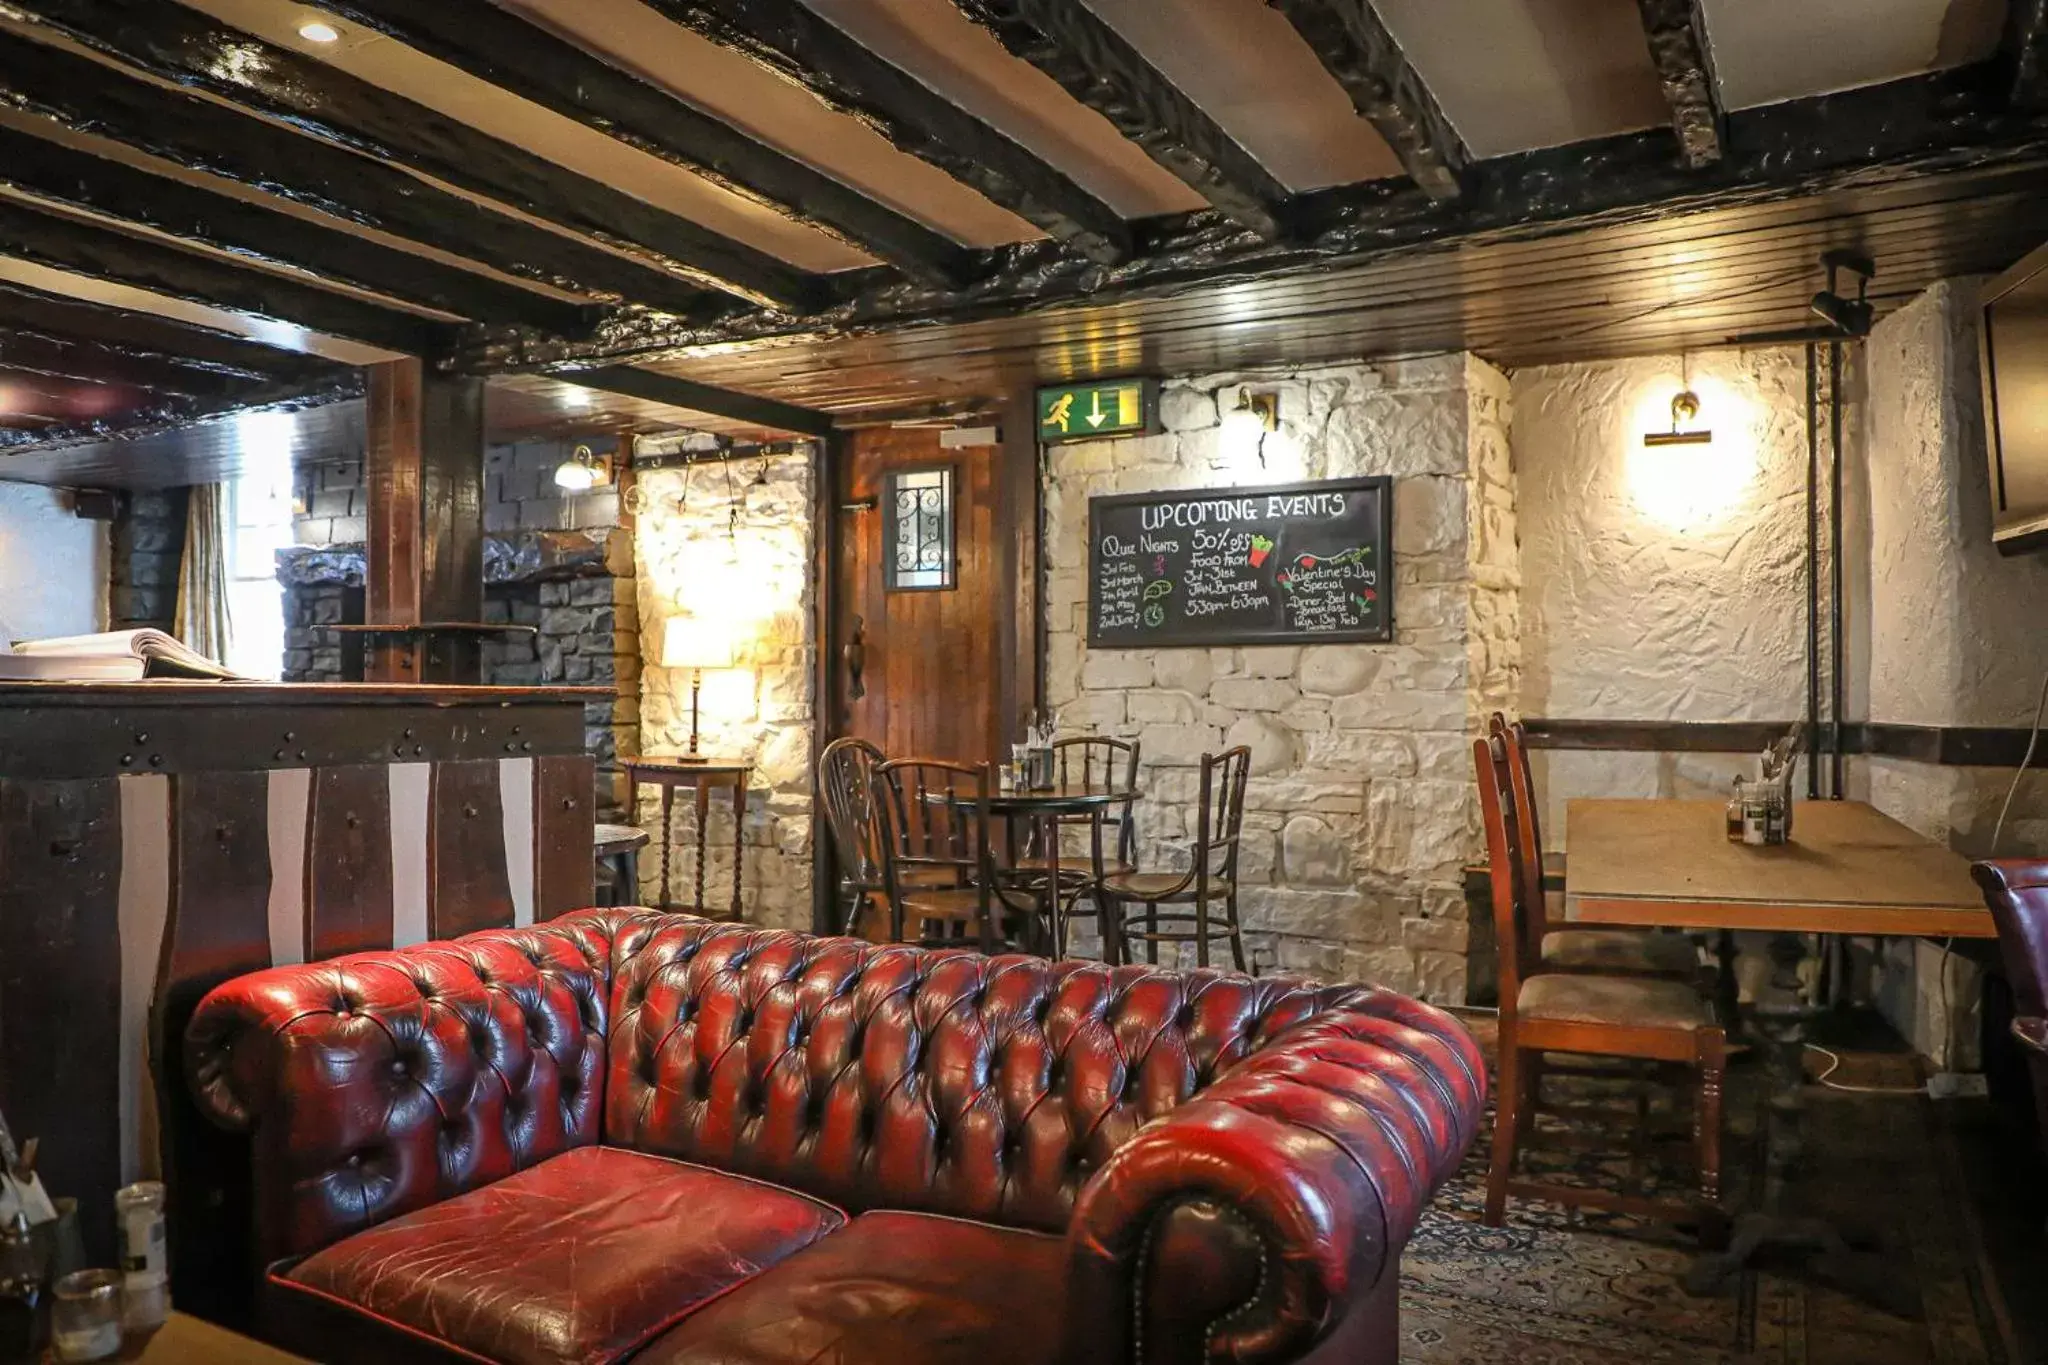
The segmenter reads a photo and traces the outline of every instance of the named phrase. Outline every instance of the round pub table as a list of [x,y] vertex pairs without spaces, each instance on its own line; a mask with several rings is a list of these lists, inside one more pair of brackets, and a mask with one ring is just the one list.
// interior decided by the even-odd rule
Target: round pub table
[[[1062,873],[1059,828],[1061,818],[1077,815],[1099,815],[1102,811],[1137,800],[1139,791],[1119,785],[1090,785],[1068,783],[1037,789],[1022,787],[990,790],[988,804],[992,815],[1035,823],[1041,832],[1045,861],[1045,897],[1054,940],[1054,957],[1066,956],[1066,922],[1060,907],[1059,886]],[[978,801],[975,793],[957,789],[951,793],[933,792],[930,799],[945,801],[957,807],[973,807]]]

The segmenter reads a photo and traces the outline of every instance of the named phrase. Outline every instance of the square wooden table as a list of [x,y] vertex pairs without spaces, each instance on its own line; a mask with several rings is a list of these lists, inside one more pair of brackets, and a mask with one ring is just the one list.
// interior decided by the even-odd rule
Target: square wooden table
[[1785,1249],[1808,1256],[1815,1277],[1898,1312],[1910,1314],[1919,1297],[1910,1279],[1879,1258],[1851,1250],[1837,1229],[1821,1218],[1793,1216],[1786,1208],[1787,1183],[1803,1155],[1802,1097],[1807,1024],[1819,1011],[1802,997],[1800,972],[1809,934],[1993,938],[1996,930],[1963,858],[1862,802],[1797,802],[1790,844],[1755,847],[1726,839],[1725,801],[1586,800],[1567,803],[1566,919],[1585,923],[1772,932],[1770,985],[1753,1006],[1758,1028],[1771,1048],[1772,1082],[1766,1121],[1766,1179],[1762,1207],[1739,1216],[1727,1251],[1700,1256],[1689,1272],[1686,1286],[1695,1293],[1714,1293],[1768,1249]]
[[1993,938],[1996,930],[1963,858],[1862,802],[1796,802],[1793,817],[1793,843],[1759,848],[1726,840],[1724,801],[1580,799],[1567,803],[1568,869],[1565,890],[1566,918],[1598,924],[1863,935]]

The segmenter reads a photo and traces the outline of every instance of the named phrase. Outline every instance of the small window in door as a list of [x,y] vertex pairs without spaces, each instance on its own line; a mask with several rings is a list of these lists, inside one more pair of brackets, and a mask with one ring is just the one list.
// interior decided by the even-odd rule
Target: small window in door
[[954,509],[953,469],[946,467],[894,471],[886,479],[885,584],[889,591],[951,589],[955,580]]

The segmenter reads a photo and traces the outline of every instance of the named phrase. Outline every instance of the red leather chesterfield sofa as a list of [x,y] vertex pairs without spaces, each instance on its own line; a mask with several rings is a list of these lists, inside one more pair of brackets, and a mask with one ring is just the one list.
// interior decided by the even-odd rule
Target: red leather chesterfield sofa
[[185,1031],[186,1068],[203,1113],[246,1136],[265,1332],[320,1361],[691,1362],[695,1365],[1268,1361],[1396,1362],[1398,1256],[1422,1207],[1474,1139],[1486,1076],[1470,1036],[1444,1013],[1381,989],[868,945],[622,908],[577,913],[546,925],[254,973],[212,991]]

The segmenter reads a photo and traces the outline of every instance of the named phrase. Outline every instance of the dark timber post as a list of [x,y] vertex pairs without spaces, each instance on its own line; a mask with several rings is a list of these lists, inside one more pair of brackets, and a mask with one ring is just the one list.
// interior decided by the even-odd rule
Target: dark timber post
[[[366,477],[369,492],[366,603],[367,625],[393,627],[482,621],[483,380],[430,376],[416,357],[368,366]],[[480,682],[479,636],[473,629],[463,632],[413,632],[374,635],[365,671],[370,682]]]

